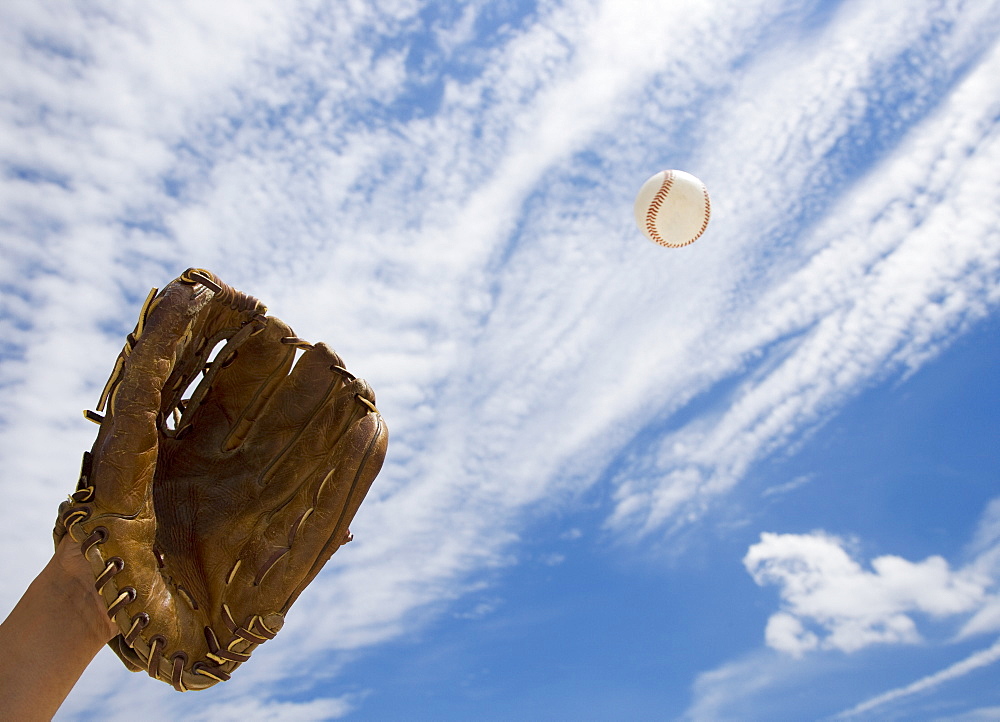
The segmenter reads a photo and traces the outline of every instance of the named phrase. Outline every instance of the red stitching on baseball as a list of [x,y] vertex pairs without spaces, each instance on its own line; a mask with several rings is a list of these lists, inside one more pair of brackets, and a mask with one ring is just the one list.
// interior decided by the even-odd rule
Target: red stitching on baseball
[[699,238],[706,231],[710,216],[710,202],[707,188],[702,183],[705,208],[703,222],[699,231],[696,235],[685,243],[673,244],[665,241],[656,229],[656,217],[672,187],[674,176],[673,171],[666,171],[663,183],[651,201],[646,216],[646,228],[652,240],[665,247],[678,248],[691,244]]
[[651,201],[646,216],[646,224],[647,230],[652,239],[659,244],[666,246],[667,244],[657,231],[655,225],[655,217],[662,205],[672,186],[673,178],[673,173],[666,170],[663,183]]

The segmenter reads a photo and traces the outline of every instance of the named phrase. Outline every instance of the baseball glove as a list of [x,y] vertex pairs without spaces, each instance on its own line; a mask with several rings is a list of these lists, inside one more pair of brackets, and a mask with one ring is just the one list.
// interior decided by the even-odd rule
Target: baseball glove
[[120,633],[109,644],[132,671],[144,670],[180,691],[204,689],[228,678],[259,644],[275,637],[289,608],[338,547],[352,539],[348,527],[383,463],[388,435],[370,386],[347,371],[343,362],[328,346],[302,341],[256,299],[230,288],[208,271],[191,268],[158,294],[152,289],[102,394],[96,411],[84,415],[101,426],[92,450],[85,454],[78,488],[60,508],[54,533],[56,544],[68,533],[81,547]]

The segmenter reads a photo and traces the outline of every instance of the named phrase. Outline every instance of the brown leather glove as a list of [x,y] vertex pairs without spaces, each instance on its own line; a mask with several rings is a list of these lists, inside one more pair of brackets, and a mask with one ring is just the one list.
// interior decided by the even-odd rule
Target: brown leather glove
[[[388,435],[370,387],[345,369],[343,361],[323,344],[312,345],[300,339],[255,299],[229,287],[208,271],[191,268],[157,295],[153,289],[119,358],[97,408],[107,413],[84,412],[101,427],[91,452],[86,453],[77,490],[60,508],[54,533],[56,544],[67,533],[80,543],[120,634],[109,643],[132,671],[143,670],[181,691],[202,689],[227,679],[258,645],[276,636],[288,609],[338,547],[352,539],[348,527],[383,463]],[[204,372],[189,400],[184,398],[189,387]],[[292,368],[297,349],[305,350]]]

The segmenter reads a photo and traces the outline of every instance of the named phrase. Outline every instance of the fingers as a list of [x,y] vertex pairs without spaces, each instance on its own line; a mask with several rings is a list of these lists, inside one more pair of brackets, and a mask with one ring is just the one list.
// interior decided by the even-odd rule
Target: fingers
[[133,515],[149,500],[148,488],[156,463],[164,413],[172,410],[190,381],[201,370],[205,345],[211,337],[227,338],[245,329],[266,310],[256,299],[233,290],[206,271],[189,269],[157,295],[151,293],[142,308],[135,330],[128,337],[98,404],[99,411],[107,408],[106,417],[91,411],[86,416],[101,425],[93,450],[94,466],[94,490],[100,494],[102,506],[113,505],[112,514]]
[[[329,404],[337,405],[347,385],[354,377],[342,370],[343,361],[324,344],[318,344],[304,353],[289,374],[274,390],[265,408],[261,410],[252,437],[253,443],[270,456],[278,458],[286,449],[298,444],[298,440],[313,420],[330,416],[323,411]],[[329,420],[321,423],[320,434],[328,437],[340,433],[328,428]]]
[[[267,536],[274,544],[258,566],[254,584],[263,587],[266,595],[268,586],[288,595],[279,608],[283,614],[337,549],[350,539],[349,526],[381,467],[386,453],[388,433],[380,414],[366,410],[355,418],[330,450],[322,463],[311,468],[305,482],[290,489],[282,486],[282,472],[275,472],[265,492],[273,496],[282,491],[290,496],[287,500],[276,500]],[[295,466],[289,464],[283,472],[290,475]],[[262,506],[269,508],[270,501]]]
[[280,602],[284,611],[340,545],[348,541],[350,523],[382,465],[387,448],[387,429],[374,405],[375,396],[366,382],[346,372],[338,356],[321,343],[305,352],[286,379],[275,392],[243,443],[244,458],[267,459],[266,465],[244,483],[251,485],[241,493],[246,498],[254,498],[266,528],[259,532],[263,545],[256,551],[251,577],[253,586],[269,586],[280,595],[292,594]]
[[190,417],[192,425],[203,425],[208,428],[198,428],[199,434],[209,434],[205,441],[219,451],[229,451],[239,447],[256,422],[258,416],[273,394],[286,378],[294,360],[295,347],[280,341],[291,335],[291,329],[278,318],[261,318],[265,325],[262,330],[254,333],[236,348],[223,347],[213,363],[211,384],[201,402],[203,408],[194,410]]
[[312,562],[282,609],[283,614],[341,545],[351,540],[349,527],[382,466],[387,449],[388,433],[386,425],[378,413],[369,413],[354,426],[342,451],[342,456],[317,490],[314,519],[298,530],[299,540],[292,545],[289,564],[298,564],[301,570],[310,558]]
[[185,342],[194,316],[211,295],[204,287],[173,282],[152,303],[144,306],[137,332],[130,337],[106,390],[109,399],[107,416],[103,419],[93,453],[103,463],[95,464],[95,477],[92,481],[101,494],[102,504],[114,504],[122,514],[134,513],[144,502],[156,459],[158,436],[156,421],[160,410],[161,394],[172,372],[178,349]]

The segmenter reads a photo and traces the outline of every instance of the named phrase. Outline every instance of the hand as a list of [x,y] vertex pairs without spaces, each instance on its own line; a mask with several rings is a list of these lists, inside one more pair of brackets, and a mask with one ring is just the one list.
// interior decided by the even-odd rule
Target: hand
[[81,553],[80,546],[67,536],[59,544],[52,558],[32,583],[0,628],[0,705],[4,718],[25,721],[50,720],[94,656],[119,631],[107,614],[106,604],[94,587],[93,572]]
[[77,627],[88,637],[99,641],[102,646],[118,633],[117,625],[108,617],[106,603],[94,586],[94,576],[90,564],[83,556],[80,545],[67,536],[61,540],[54,555],[40,577],[47,583],[50,597],[57,599],[61,607],[66,610],[66,616],[77,620]]

